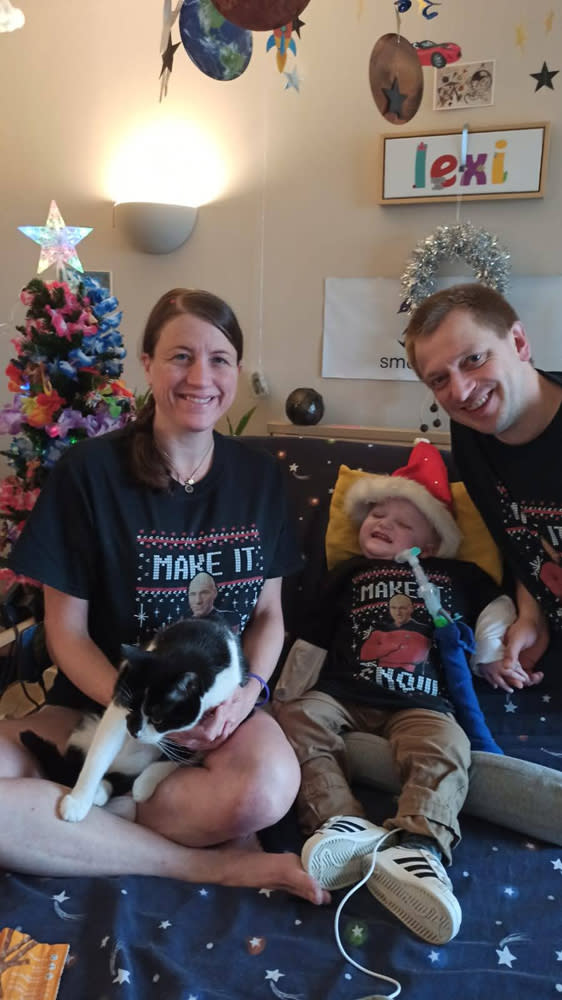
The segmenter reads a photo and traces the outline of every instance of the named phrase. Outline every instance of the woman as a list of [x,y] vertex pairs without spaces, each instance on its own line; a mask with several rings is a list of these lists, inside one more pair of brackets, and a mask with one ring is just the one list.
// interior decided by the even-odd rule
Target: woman
[[[67,452],[53,470],[15,550],[13,568],[44,583],[46,633],[52,657],[60,669],[47,706],[24,723],[62,748],[83,707],[93,702],[105,706],[111,699],[121,642],[140,642],[165,623],[189,613],[189,580],[203,572],[213,578],[221,611],[236,616],[250,670],[268,680],[282,647],[281,576],[298,568],[299,558],[288,528],[280,474],[273,460],[213,430],[234,399],[242,356],[242,334],[234,313],[223,301],[206,292],[174,289],[158,300],[146,323],[141,356],[152,395],[133,425],[111,434],[83,442]],[[328,899],[292,855],[269,855],[232,845],[283,817],[295,798],[300,778],[297,760],[273,718],[254,709],[261,682],[253,679],[181,739],[184,746],[205,752],[203,767],[177,769],[137,811],[135,825],[108,810],[95,809],[75,827],[58,820],[55,806],[61,790],[40,778],[38,766],[19,743],[20,721],[0,723],[0,793],[8,826],[4,825],[0,861],[5,867],[38,874],[150,874],[227,884],[281,886],[318,903]]]

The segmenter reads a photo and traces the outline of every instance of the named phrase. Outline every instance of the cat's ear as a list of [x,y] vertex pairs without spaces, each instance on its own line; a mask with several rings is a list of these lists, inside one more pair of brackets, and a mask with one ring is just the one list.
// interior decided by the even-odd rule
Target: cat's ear
[[122,658],[130,662],[134,661],[135,655],[138,651],[138,647],[128,644],[122,643],[120,649]]

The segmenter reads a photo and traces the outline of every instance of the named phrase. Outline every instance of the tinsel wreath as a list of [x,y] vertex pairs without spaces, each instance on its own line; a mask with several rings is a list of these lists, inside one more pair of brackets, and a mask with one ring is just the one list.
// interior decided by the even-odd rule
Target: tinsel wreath
[[483,229],[477,229],[469,221],[451,226],[441,225],[430,235],[417,244],[401,279],[401,288],[405,297],[400,312],[410,312],[436,290],[435,277],[443,262],[457,257],[465,260],[473,269],[477,280],[501,293],[505,291],[508,282],[510,269],[510,255],[494,235]]

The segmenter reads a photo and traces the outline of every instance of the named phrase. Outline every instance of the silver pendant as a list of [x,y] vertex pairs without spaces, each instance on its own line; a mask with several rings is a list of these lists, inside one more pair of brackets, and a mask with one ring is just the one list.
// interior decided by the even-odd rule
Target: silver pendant
[[194,480],[190,479],[184,482],[184,489],[186,493],[190,494],[194,492],[194,484],[193,486]]

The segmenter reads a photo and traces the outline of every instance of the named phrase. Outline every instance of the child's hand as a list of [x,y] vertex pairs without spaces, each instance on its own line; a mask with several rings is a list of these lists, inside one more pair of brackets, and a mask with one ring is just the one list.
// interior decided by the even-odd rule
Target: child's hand
[[500,688],[508,693],[512,693],[515,688],[519,690],[532,683],[536,683],[536,681],[531,681],[527,672],[518,662],[506,664],[505,659],[486,663],[481,663],[477,664],[479,674],[484,678],[495,688]]

